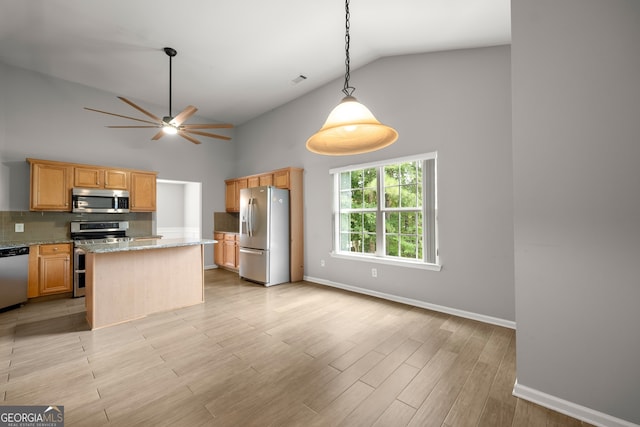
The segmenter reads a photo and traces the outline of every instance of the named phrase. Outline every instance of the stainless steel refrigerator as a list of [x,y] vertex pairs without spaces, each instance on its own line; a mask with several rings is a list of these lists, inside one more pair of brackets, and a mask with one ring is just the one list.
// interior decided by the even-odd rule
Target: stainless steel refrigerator
[[271,186],[262,186],[240,190],[240,244],[239,274],[241,278],[262,284],[266,286],[276,285],[290,281],[289,195],[288,190],[279,189]]

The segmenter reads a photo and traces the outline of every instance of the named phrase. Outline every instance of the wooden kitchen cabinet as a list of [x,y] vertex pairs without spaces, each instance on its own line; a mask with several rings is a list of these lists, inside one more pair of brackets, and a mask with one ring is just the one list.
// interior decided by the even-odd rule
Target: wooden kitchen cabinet
[[225,180],[225,210],[228,212],[239,212],[240,208],[240,190],[248,187],[248,178],[240,178],[238,179]]
[[156,211],[156,173],[150,172],[140,172],[136,171],[131,173],[130,206],[130,211],[135,212],[149,212]]
[[289,189],[290,185],[290,171],[288,168],[283,170],[279,170],[274,172],[273,177],[274,175],[274,185],[278,188]]
[[30,161],[30,180],[31,184],[30,193],[30,210],[35,211],[71,211],[70,195],[72,184],[71,178],[73,169],[70,165],[53,162],[42,162]]
[[273,185],[273,174],[269,173],[268,174],[254,175],[247,178],[247,184],[248,188],[252,188],[260,186],[269,186]]
[[30,211],[71,211],[71,191],[72,187],[124,190],[130,190],[130,210],[134,212],[152,212],[156,210],[156,172],[128,169],[113,168],[106,166],[97,166],[27,158],[30,165]]
[[234,233],[225,233],[223,243],[224,241],[223,258],[223,265],[228,268],[235,270],[237,270],[239,266],[239,258],[238,235]]
[[214,263],[219,266],[224,266],[224,233],[214,232],[213,237],[218,242],[214,244]]
[[51,244],[35,245],[30,247],[28,297],[30,298],[68,292],[72,292],[72,264],[71,260],[72,252],[72,245],[67,243],[61,244]]
[[129,190],[129,172],[124,170],[83,167],[74,167],[74,187],[89,188],[108,189]]

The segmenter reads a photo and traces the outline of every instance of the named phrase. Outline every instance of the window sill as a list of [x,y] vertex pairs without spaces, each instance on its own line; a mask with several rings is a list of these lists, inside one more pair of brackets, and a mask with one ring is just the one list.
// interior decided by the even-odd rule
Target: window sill
[[395,266],[435,271],[441,271],[443,265],[437,264],[433,264],[418,262],[396,260],[367,255],[353,254],[346,255],[341,253],[331,252],[330,257],[356,261],[361,261],[379,264],[391,265]]

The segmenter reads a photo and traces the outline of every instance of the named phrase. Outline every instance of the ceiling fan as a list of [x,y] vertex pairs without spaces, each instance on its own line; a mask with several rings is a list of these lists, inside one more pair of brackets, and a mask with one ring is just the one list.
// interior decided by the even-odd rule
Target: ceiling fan
[[197,111],[196,107],[189,105],[173,118],[171,108],[172,94],[171,79],[172,75],[171,62],[173,57],[177,55],[177,50],[166,46],[163,50],[169,57],[169,115],[165,116],[161,119],[126,98],[119,96],[118,98],[144,114],[153,120],[153,121],[122,115],[85,107],[83,109],[150,124],[148,125],[126,126],[105,126],[109,128],[156,128],[161,129],[150,139],[157,140],[166,134],[177,134],[187,140],[195,144],[202,143],[194,137],[194,135],[210,137],[225,140],[230,140],[230,137],[202,131],[197,129],[212,129],[233,128],[232,124],[184,124],[185,121]]

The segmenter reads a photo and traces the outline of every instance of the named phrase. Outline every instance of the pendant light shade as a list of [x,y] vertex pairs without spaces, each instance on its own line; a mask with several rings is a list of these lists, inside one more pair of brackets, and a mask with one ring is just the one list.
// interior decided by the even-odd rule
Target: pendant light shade
[[332,110],[322,128],[307,140],[306,146],[308,150],[318,154],[339,156],[365,153],[384,148],[397,140],[399,134],[394,129],[379,122],[367,107],[357,101],[355,97],[348,95]]
[[346,21],[345,26],[345,50],[346,56],[345,63],[346,69],[344,87],[342,91],[346,96],[342,100],[331,112],[321,129],[307,140],[306,146],[309,151],[320,154],[337,156],[359,154],[379,150],[392,144],[397,140],[398,134],[396,130],[379,122],[367,107],[360,103],[352,95],[356,88],[349,86],[350,72],[350,58],[349,54],[350,40],[350,23],[349,0],[345,0]]

